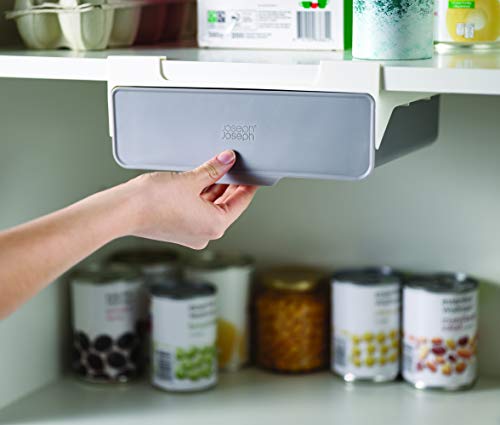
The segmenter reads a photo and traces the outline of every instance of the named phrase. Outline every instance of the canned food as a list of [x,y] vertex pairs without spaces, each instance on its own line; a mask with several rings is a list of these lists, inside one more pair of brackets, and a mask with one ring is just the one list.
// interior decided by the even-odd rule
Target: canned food
[[72,368],[80,376],[86,380],[94,382],[125,382],[138,375],[142,368],[142,339],[139,330],[139,322],[141,318],[141,283],[138,275],[132,268],[114,265],[102,266],[94,264],[87,268],[76,271],[71,278],[73,329],[73,349]]
[[213,285],[206,283],[197,283],[190,281],[172,280],[165,284],[152,286],[151,291],[153,356],[152,379],[153,385],[169,391],[185,392],[201,390],[214,386],[217,381],[216,336],[216,289]]
[[204,251],[200,255],[192,257],[185,265],[186,278],[211,283],[217,288],[217,344],[219,369],[227,371],[237,371],[249,361],[249,295],[254,267],[253,260],[247,256],[223,254],[210,251]]
[[180,265],[178,252],[168,249],[137,248],[119,251],[111,255],[108,259],[108,264],[115,264],[123,266],[133,267],[139,271],[141,276],[141,280],[143,284],[140,303],[140,330],[144,340],[144,359],[147,366],[150,362],[151,337],[150,302],[150,298],[149,287],[157,284],[162,284],[168,281],[172,278],[178,278],[180,275]]
[[451,390],[463,389],[472,386],[477,377],[477,363],[476,354],[478,339],[478,282],[464,274],[440,274],[429,276],[410,277],[403,288],[403,325],[404,335],[403,378],[418,389],[428,388]]
[[302,373],[314,371],[326,367],[328,359],[328,305],[327,286],[323,280],[324,273],[317,269],[294,267],[288,267],[270,270],[263,274],[255,303],[257,347],[257,362],[260,367],[278,372],[293,373]]
[[145,278],[158,276],[171,277],[178,277],[180,272],[179,263],[179,254],[175,251],[167,249],[144,249],[138,248],[119,251],[109,257],[108,262],[112,264],[124,264],[139,269],[141,273]]
[[381,382],[395,379],[399,372],[400,314],[400,278],[388,267],[344,271],[334,274],[332,284],[332,325],[333,331],[332,354],[332,370],[348,382],[362,380]]

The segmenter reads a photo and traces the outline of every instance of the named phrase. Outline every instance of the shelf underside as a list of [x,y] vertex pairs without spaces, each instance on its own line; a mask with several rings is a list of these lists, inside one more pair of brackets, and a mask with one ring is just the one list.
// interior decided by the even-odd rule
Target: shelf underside
[[440,425],[445,424],[462,425],[479,424],[484,425],[500,423],[500,380],[482,377],[474,389],[465,392],[449,393],[436,391],[428,392],[417,390],[402,382],[383,384],[365,384],[347,385],[338,378],[327,372],[298,376],[276,375],[252,369],[248,369],[239,373],[223,374],[217,387],[209,391],[192,394],[177,394],[167,393],[151,388],[147,382],[138,382],[118,387],[102,385],[94,386],[82,383],[69,376],[28,396],[0,411],[0,424],[53,424],[70,423],[74,425],[99,424],[141,425],[170,424],[266,425],[279,423],[294,424],[404,425]]
[[[216,62],[260,64],[263,66],[281,64],[302,66],[317,65],[322,61],[352,61],[350,52],[326,52],[242,50],[182,48],[176,49],[155,47],[111,50],[99,52],[74,52],[66,50],[48,51],[35,51],[6,49],[0,50],[0,77],[108,81],[107,57],[111,55],[146,56],[163,56],[171,60],[193,62]],[[478,94],[500,95],[500,50],[483,52],[460,51],[449,53],[436,53],[433,59],[413,61],[395,61],[383,63],[383,88],[388,91]]]

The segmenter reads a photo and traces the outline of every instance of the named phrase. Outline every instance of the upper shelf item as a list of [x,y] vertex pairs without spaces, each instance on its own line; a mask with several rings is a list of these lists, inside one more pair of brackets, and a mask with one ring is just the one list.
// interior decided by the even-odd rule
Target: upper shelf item
[[201,47],[248,48],[327,50],[342,50],[350,48],[352,35],[352,0],[316,0],[310,1],[288,0],[275,0],[271,2],[264,2],[257,0],[198,0],[198,42]]
[[78,51],[101,50],[111,47],[130,46],[136,42],[145,43],[153,43],[162,40],[177,40],[181,38],[194,36],[194,23],[195,17],[193,0],[101,0],[90,2],[75,0],[60,0],[53,2],[45,2],[37,0],[16,0],[14,10],[6,14],[7,18],[15,20],[20,35],[27,47],[33,49],[55,49],[63,47]]
[[169,61],[164,58],[109,57],[109,83],[110,132],[116,161],[126,168],[166,170],[187,170],[222,150],[230,148],[236,150],[241,158],[224,182],[270,185],[285,177],[357,180],[370,174],[374,167],[433,141],[437,137],[438,103],[436,98],[429,100],[431,93],[387,93],[380,89],[380,65],[372,62],[321,62],[313,79],[306,69],[281,65],[250,65]]
[[353,56],[362,59],[389,60],[402,60],[425,59],[432,57],[433,51],[433,22],[434,0],[408,0],[403,2],[399,0],[354,0],[353,9]]
[[436,0],[435,24],[434,37],[439,49],[443,50],[448,48],[461,47],[479,49],[496,48],[500,47],[500,2],[497,0]]

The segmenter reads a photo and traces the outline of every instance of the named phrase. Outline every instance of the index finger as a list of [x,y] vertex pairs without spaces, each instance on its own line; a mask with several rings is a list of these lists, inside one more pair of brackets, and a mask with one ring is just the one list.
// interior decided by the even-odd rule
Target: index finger
[[224,209],[228,215],[231,223],[235,221],[245,210],[251,202],[259,186],[253,186],[239,185],[234,191],[224,202],[217,205],[215,205]]

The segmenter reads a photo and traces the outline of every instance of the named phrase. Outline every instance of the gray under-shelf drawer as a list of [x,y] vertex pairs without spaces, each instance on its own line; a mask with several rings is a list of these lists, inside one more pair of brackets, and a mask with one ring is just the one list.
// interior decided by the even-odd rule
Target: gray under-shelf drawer
[[413,103],[408,106],[396,108],[379,151],[375,152],[374,133],[375,108],[372,97],[366,94],[301,91],[245,90],[194,88],[155,88],[117,87],[112,92],[113,112],[113,150],[116,161],[123,167],[136,169],[181,171],[193,168],[225,149],[234,149],[238,155],[238,161],[224,181],[228,182],[269,185],[284,177],[354,180],[363,178],[370,174],[375,164],[383,163],[418,147],[432,142],[437,137],[437,98]]

